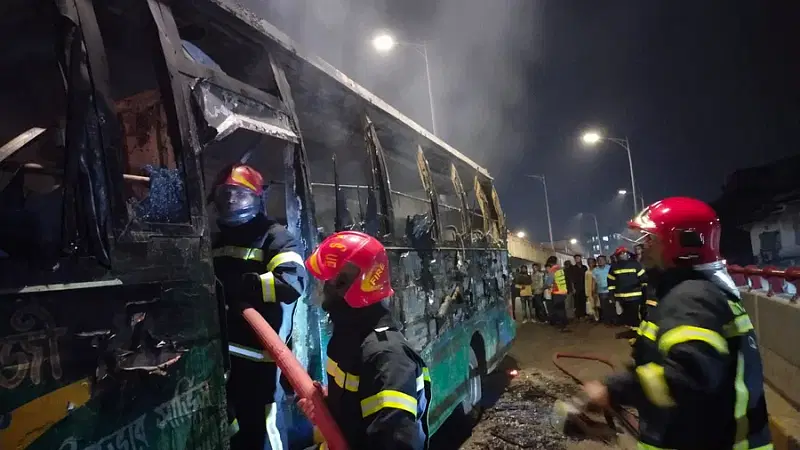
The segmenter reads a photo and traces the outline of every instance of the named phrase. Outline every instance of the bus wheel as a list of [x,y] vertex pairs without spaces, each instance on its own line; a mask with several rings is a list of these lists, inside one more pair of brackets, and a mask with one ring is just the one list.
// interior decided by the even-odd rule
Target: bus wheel
[[474,346],[469,346],[469,363],[468,380],[467,384],[468,388],[468,393],[462,403],[462,407],[465,414],[473,426],[479,421],[483,411],[482,404],[482,394],[484,369],[483,364],[475,350]]

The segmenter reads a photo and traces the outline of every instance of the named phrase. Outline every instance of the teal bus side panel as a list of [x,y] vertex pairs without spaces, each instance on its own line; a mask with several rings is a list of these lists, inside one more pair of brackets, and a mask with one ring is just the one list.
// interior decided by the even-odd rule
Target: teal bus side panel
[[0,370],[0,447],[12,449],[73,450],[82,449],[103,450],[153,448],[161,450],[220,449],[225,447],[227,426],[221,344],[216,303],[209,287],[192,281],[123,285],[111,283],[100,287],[48,291],[0,296]]
[[[433,395],[429,420],[430,429],[435,432],[461,402],[467,393],[469,347],[474,336],[478,335],[483,343],[485,362],[490,369],[505,355],[514,335],[513,324],[509,318],[505,300],[507,289],[507,253],[503,250],[481,249],[418,251],[411,249],[392,249],[390,253],[390,264],[395,295],[392,300],[393,314],[403,325],[405,334],[412,346],[419,351],[431,370]],[[443,313],[440,308],[444,299],[453,293],[457,287],[461,293],[460,298],[449,311]]]

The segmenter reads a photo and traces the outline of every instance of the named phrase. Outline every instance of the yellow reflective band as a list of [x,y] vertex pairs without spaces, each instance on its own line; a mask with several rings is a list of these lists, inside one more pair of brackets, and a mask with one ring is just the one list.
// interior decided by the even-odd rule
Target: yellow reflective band
[[640,283],[642,287],[646,287],[648,284],[647,282],[644,282]]
[[657,307],[658,303],[656,300],[655,300],[650,299],[646,300],[646,305],[655,307],[656,305]]
[[366,418],[384,408],[391,408],[406,411],[416,417],[417,411],[417,401],[414,397],[398,391],[390,390],[383,390],[377,394],[362,400],[361,403],[362,417]]
[[656,363],[651,363],[636,367],[636,372],[643,390],[646,396],[650,402],[659,407],[665,408],[675,406],[675,402],[670,395],[669,390],[664,374],[664,368]]
[[344,389],[353,392],[357,392],[359,387],[360,381],[360,377],[346,372]]
[[234,419],[234,421],[229,424],[228,431],[228,436],[231,437],[237,433],[239,432],[239,428],[238,419]]
[[262,298],[264,303],[272,303],[276,302],[275,281],[273,272],[267,272],[259,276],[261,282]]
[[261,363],[269,363],[274,361],[265,350],[261,350],[237,344],[232,343],[228,345],[229,353],[234,356]]
[[609,290],[615,290],[616,288],[616,286],[610,285],[608,287]]
[[725,337],[729,338],[739,336],[745,334],[754,329],[754,327],[749,316],[746,314],[737,317],[732,321],[727,324],[723,327],[723,332]]
[[637,333],[653,341],[656,341],[659,327],[654,323],[646,321],[642,321],[637,332]]
[[334,383],[343,389],[353,392],[357,392],[358,390],[360,380],[359,376],[345,372],[338,365],[335,361],[328,357],[326,364],[326,371],[333,379]]
[[641,269],[637,274],[637,276],[641,277],[641,276],[645,274],[645,270],[643,269]]
[[607,278],[612,280],[616,280],[616,278],[613,274],[609,274],[608,273]]
[[644,294],[640,291],[635,291],[637,292],[619,293],[614,293],[615,297],[624,298],[626,298],[638,296],[642,296]]
[[728,354],[728,345],[726,340],[720,334],[708,329],[692,326],[679,326],[664,333],[659,340],[659,350],[666,355],[673,346],[682,343],[694,340],[705,342],[713,347],[721,354]]
[[226,246],[212,250],[212,257],[228,257],[245,260],[250,260],[259,262],[263,262],[264,258],[264,254],[262,250],[257,248],[250,248],[230,246]]
[[623,274],[628,273],[636,273],[637,271],[636,269],[632,268],[628,269],[617,269],[612,272],[615,275]]
[[637,450],[669,450],[664,448],[651,445],[642,442],[638,442],[637,445]]
[[267,265],[267,271],[269,272],[273,271],[276,267],[290,262],[298,264],[304,267],[304,261],[301,255],[292,251],[279,253],[272,258]]
[[736,316],[746,314],[746,311],[742,305],[736,302],[730,301],[728,301],[729,306],[735,317]]
[[324,437],[321,432],[319,428],[315,425],[313,428],[313,443],[318,444],[324,443]]
[[416,378],[416,389],[418,392],[424,390],[424,384],[427,380],[430,384],[431,380],[428,368],[424,367],[422,369],[422,374]]
[[736,423],[736,427],[735,442],[739,443],[742,441],[747,442],[747,436],[749,432],[749,424],[747,418],[747,407],[749,400],[749,392],[744,379],[745,362],[743,353],[740,351],[737,357],[737,361],[735,383],[735,397],[734,416]]

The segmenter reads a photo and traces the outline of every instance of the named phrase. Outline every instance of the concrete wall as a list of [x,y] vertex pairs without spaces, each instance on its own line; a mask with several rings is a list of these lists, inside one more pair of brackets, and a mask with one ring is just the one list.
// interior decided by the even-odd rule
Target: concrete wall
[[771,298],[760,292],[748,292],[744,291],[742,296],[744,305],[755,327],[758,338],[762,356],[766,381],[788,401],[796,406],[800,404],[800,305],[789,303],[786,298]]
[[[531,262],[535,262],[544,265],[548,257],[554,253],[551,250],[532,243],[524,238],[519,238],[513,235],[508,235],[508,250],[511,257],[520,259]],[[572,259],[572,256],[564,253],[556,252],[560,265],[567,259]]]

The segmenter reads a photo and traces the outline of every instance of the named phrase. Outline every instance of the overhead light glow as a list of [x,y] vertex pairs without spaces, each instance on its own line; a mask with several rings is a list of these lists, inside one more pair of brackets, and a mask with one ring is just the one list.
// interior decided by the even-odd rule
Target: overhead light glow
[[625,195],[627,194],[627,190],[623,189],[619,189],[621,190],[618,190],[618,194],[621,195]]
[[582,139],[585,144],[589,145],[593,145],[597,143],[602,139],[601,135],[598,132],[592,131],[583,134]]
[[380,52],[384,53],[392,50],[396,44],[395,39],[390,35],[386,33],[381,33],[373,38],[372,43],[375,49]]

